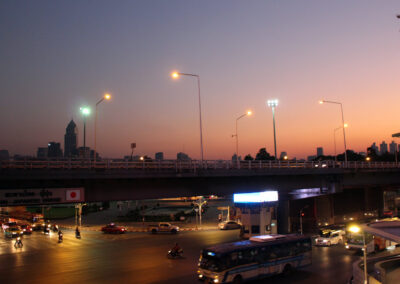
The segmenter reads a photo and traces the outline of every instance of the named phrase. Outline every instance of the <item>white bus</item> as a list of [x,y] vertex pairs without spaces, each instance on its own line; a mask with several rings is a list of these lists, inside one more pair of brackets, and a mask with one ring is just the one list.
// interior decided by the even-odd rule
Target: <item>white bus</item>
[[265,277],[280,273],[289,274],[295,268],[299,268],[312,264],[312,247],[311,238],[299,235],[276,235],[264,235],[252,237],[248,240],[221,244],[202,250],[200,257],[197,271],[199,280],[207,281],[209,283],[233,283],[237,284],[246,281]]

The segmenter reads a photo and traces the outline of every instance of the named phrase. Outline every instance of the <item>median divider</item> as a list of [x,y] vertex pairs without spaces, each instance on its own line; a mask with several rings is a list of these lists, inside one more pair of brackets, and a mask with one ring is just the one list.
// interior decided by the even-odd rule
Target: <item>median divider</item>
[[[219,228],[216,226],[205,226],[203,227],[193,227],[179,228],[179,231],[200,231],[215,230]],[[138,227],[124,226],[127,230],[125,231],[130,232],[140,232],[144,233],[145,232],[149,232],[149,230],[147,227],[143,228],[144,227]],[[94,226],[82,225],[81,230],[82,231],[93,231],[93,232],[97,231],[101,231],[102,226]],[[74,230],[75,230],[76,226],[74,225],[63,225],[59,227],[62,228]]]

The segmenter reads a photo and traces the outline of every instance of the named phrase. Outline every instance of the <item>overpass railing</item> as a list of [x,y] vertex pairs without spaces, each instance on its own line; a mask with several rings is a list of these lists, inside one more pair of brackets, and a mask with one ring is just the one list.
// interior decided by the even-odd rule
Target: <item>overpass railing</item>
[[202,162],[197,160],[183,161],[168,160],[162,161],[132,161],[110,160],[102,160],[95,163],[93,161],[73,160],[63,160],[59,161],[55,160],[42,161],[38,160],[16,160],[14,161],[0,161],[0,170],[9,169],[37,170],[44,169],[56,169],[73,170],[78,169],[112,170],[116,169],[137,170],[156,170],[183,171],[187,170],[192,171],[199,169],[215,170],[219,169],[230,170],[243,170],[288,169],[299,169],[303,168],[312,169],[330,169],[335,168],[358,169],[379,169],[400,168],[400,163],[390,162],[350,162],[320,161],[316,162],[300,161],[243,161],[219,160],[207,160]]

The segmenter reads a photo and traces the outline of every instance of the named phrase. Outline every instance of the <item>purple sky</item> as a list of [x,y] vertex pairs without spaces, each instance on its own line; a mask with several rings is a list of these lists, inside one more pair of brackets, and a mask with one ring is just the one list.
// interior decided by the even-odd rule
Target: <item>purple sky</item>
[[[400,1],[339,0],[275,1],[172,1],[4,1],[0,2],[0,136],[0,149],[7,149],[13,154],[35,154],[37,147],[46,146],[49,141],[63,142],[66,124],[73,117],[82,135],[82,121],[78,108],[85,104],[93,106],[105,92],[110,92],[114,99],[99,106],[98,150],[104,157],[120,157],[130,153],[130,142],[137,142],[136,153],[152,156],[162,150],[167,158],[174,158],[177,152],[183,151],[195,158],[199,157],[198,107],[196,81],[190,78],[170,79],[171,70],[199,74],[201,78],[205,159],[229,159],[235,150],[234,134],[235,118],[251,108],[255,115],[239,120],[239,154],[256,153],[261,146],[273,153],[272,115],[265,105],[265,99],[277,98],[281,101],[276,111],[278,152],[285,151],[293,158],[315,153],[315,147],[323,146],[326,154],[333,154],[333,129],[341,124],[340,109],[334,105],[318,105],[320,98],[340,101],[344,104],[345,119],[349,126],[347,130],[348,148],[363,152],[372,142],[391,141],[391,133],[400,132],[398,107],[400,103],[400,21],[395,17],[400,11]],[[87,145],[93,146],[94,118],[88,120]],[[338,151],[344,151],[340,131],[337,136]]]

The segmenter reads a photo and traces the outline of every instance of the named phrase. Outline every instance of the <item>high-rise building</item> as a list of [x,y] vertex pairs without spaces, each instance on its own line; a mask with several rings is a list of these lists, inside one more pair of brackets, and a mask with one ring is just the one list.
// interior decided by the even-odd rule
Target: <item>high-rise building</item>
[[397,150],[397,142],[396,144],[393,140],[389,145],[389,150],[391,154],[395,154]]
[[372,147],[369,147],[375,151],[375,154],[379,155],[379,150],[375,142],[370,146]]
[[164,156],[163,152],[159,152],[155,153],[155,160],[159,161],[163,161],[164,160]]
[[317,157],[322,156],[323,156],[323,147],[317,147]]
[[388,145],[384,142],[386,141],[382,141],[382,143],[380,145],[380,155],[382,155],[388,152]]
[[48,147],[38,147],[37,152],[37,158],[42,159],[46,159],[48,156]]
[[49,142],[48,145],[48,151],[47,156],[50,158],[58,158],[62,157],[62,152],[61,148],[60,143],[53,142]]
[[64,138],[64,157],[75,157],[79,154],[77,149],[78,133],[77,127],[73,120],[71,120],[66,128],[66,132]]

